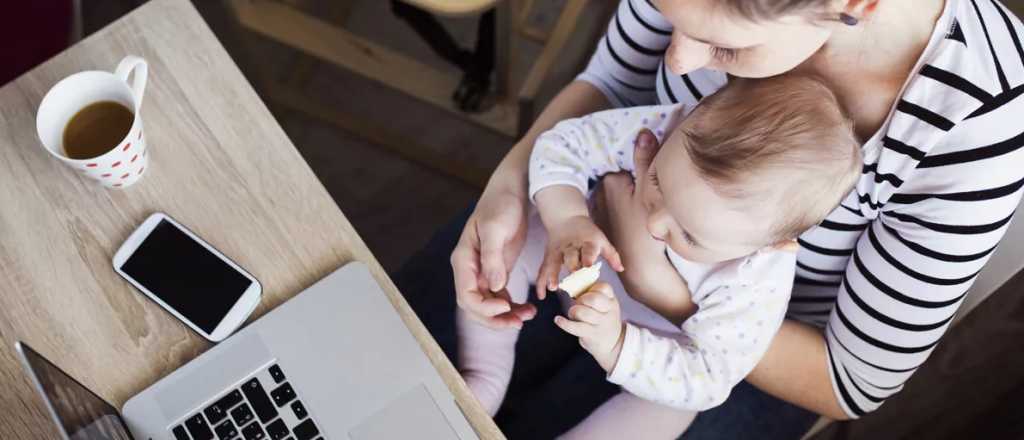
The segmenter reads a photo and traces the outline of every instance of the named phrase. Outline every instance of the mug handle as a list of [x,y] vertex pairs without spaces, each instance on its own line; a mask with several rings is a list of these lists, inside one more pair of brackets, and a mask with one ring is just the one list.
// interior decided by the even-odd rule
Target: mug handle
[[132,90],[133,100],[135,101],[136,111],[141,108],[142,99],[147,80],[148,72],[148,64],[143,58],[133,55],[128,55],[120,61],[114,73],[118,78],[127,83],[129,75],[134,71],[135,72],[133,80],[129,85]]

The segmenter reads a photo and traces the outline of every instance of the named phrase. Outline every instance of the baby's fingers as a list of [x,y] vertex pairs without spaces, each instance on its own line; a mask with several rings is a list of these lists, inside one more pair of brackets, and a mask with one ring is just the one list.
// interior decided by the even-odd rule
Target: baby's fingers
[[619,272],[623,271],[620,255],[607,239],[603,239],[595,242],[585,242],[581,255],[583,266],[589,266],[595,264],[599,256],[603,257],[613,269]]
[[576,304],[569,309],[567,314],[570,319],[595,325],[600,324],[605,314],[587,306]]
[[562,249],[562,258],[564,266],[571,272],[581,268],[580,249],[575,246],[568,246]]
[[558,276],[560,272],[562,263],[560,254],[557,250],[549,249],[546,252],[536,280],[536,292],[538,299],[542,300],[546,298],[547,291],[557,289],[558,283]]
[[582,304],[587,306],[602,313],[606,313],[611,310],[614,302],[614,298],[610,298],[602,293],[598,292],[594,294],[585,294],[576,299],[577,304]]
[[556,316],[554,319],[554,323],[569,334],[579,337],[588,337],[593,331],[593,325],[588,323],[571,320],[561,316]]
[[619,254],[615,248],[609,244],[608,246],[604,247],[602,254],[604,258],[615,271],[620,272],[624,271],[624,267],[622,263],[621,258]]
[[604,243],[591,241],[586,241],[583,245],[581,253],[582,265],[585,266],[590,266],[596,263],[598,257],[600,256],[602,248],[605,247]]

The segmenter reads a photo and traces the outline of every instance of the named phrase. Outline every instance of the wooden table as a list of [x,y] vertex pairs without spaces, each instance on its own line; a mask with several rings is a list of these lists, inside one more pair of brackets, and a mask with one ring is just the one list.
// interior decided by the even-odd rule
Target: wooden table
[[[264,299],[251,320],[260,316],[344,263],[355,260],[366,263],[407,325],[455,395],[474,428],[486,439],[502,435],[471,395],[460,377],[193,7],[185,0],[154,0],[0,89],[0,292],[0,385],[0,439],[44,439],[57,435],[13,351],[14,340],[24,340],[116,406],[211,346],[132,288],[111,270],[111,254],[148,214],[162,210],[183,223],[254,274],[264,285]],[[126,54],[140,55],[149,61],[149,80],[142,109],[151,155],[149,171],[138,184],[124,190],[107,190],[46,155],[36,136],[35,113],[43,95],[58,80],[79,70],[110,69]]]

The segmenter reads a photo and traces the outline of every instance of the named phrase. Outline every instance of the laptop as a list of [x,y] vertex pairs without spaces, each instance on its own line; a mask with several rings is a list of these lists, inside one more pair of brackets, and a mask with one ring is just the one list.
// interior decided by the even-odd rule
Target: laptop
[[468,440],[477,437],[443,381],[363,263],[354,262],[344,266],[128,400],[120,412],[26,344],[19,341],[15,346],[65,440],[105,439],[118,440],[320,440],[344,439],[359,440],[400,439],[410,438]]

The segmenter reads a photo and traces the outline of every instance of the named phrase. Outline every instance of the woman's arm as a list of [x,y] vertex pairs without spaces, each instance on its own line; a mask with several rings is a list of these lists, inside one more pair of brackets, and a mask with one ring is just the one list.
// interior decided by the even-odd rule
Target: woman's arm
[[[854,418],[873,411],[902,389],[944,336],[971,286],[1007,230],[1007,225],[1020,203],[1024,179],[1024,134],[1018,121],[1024,109],[1024,95],[1007,100],[995,98],[992,104],[947,133],[916,165],[915,173],[889,198],[879,215],[861,232],[844,271],[825,331],[792,321],[786,322],[764,359],[748,379],[768,393],[833,418]],[[807,243],[824,244],[837,233],[826,228],[804,234]]]
[[827,362],[826,343],[821,329],[810,325],[787,319],[783,323],[764,356],[746,379],[752,384],[771,395],[829,418],[837,420],[844,420],[849,418],[840,406],[833,390]]
[[451,256],[457,302],[476,321],[494,328],[506,328],[521,327],[523,321],[531,319],[536,311],[532,305],[511,303],[504,289],[508,271],[521,252],[525,237],[527,205],[527,173],[529,157],[537,136],[562,119],[576,117],[609,107],[607,100],[597,88],[583,81],[574,81],[564,88],[548,105],[521,140],[513,146],[492,175]]
[[[534,313],[532,305],[511,305],[504,289],[508,271],[521,251],[526,230],[528,160],[537,136],[561,120],[579,116],[610,107],[613,99],[617,105],[655,103],[655,71],[669,43],[670,25],[650,3],[640,0],[621,0],[616,14],[589,65],[579,78],[564,88],[547,106],[524,137],[509,152],[496,169],[477,204],[451,257],[458,304],[474,319],[486,325],[497,328],[518,327]],[[620,64],[610,52],[614,46],[618,58],[629,59],[630,65]],[[631,30],[628,40],[620,30],[623,26]]]

